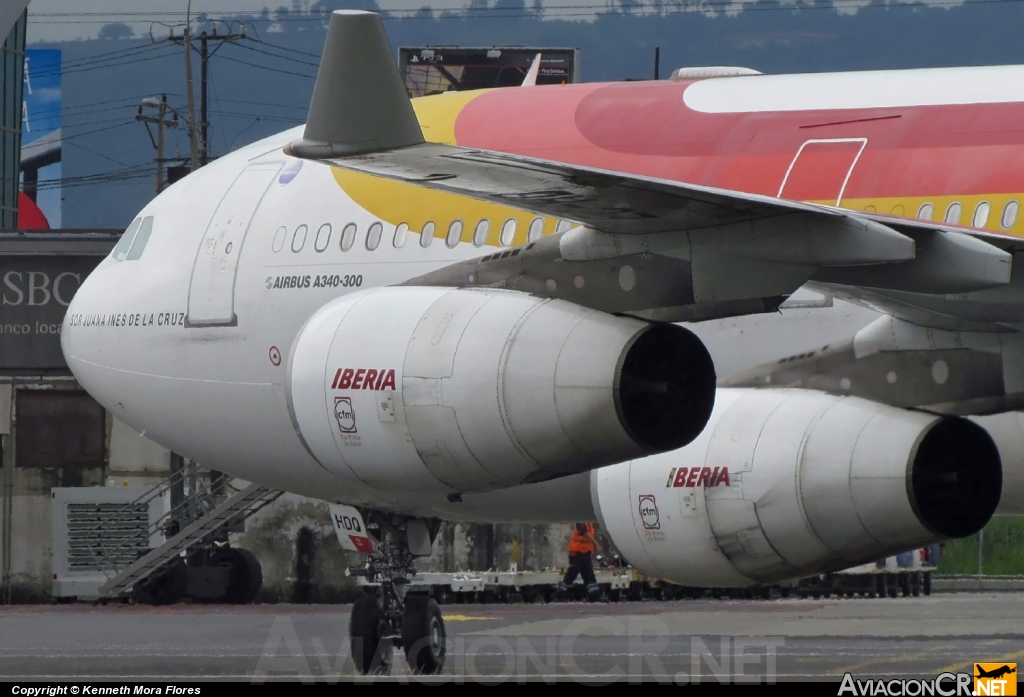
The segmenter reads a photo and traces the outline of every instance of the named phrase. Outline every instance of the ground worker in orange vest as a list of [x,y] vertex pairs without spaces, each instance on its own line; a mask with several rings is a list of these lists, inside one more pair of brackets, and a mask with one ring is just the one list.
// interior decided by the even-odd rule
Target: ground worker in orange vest
[[580,575],[585,583],[589,602],[603,600],[596,578],[593,565],[593,556],[595,551],[602,551],[601,545],[596,541],[594,525],[588,522],[575,524],[569,544],[569,565],[565,577],[558,587],[556,598],[562,598],[576,579]]

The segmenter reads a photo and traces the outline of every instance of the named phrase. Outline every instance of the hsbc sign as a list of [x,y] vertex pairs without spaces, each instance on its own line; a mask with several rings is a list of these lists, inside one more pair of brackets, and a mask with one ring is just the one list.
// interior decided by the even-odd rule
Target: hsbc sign
[[53,276],[45,271],[34,270],[22,271],[6,271],[2,278],[2,295],[0,295],[0,306],[44,306],[54,302],[66,308],[83,280],[81,272],[67,271],[60,272]]
[[22,254],[6,255],[0,249],[0,374],[65,374],[69,372],[60,346],[60,333],[67,307],[83,282],[103,257],[96,255],[59,255],[34,256]]

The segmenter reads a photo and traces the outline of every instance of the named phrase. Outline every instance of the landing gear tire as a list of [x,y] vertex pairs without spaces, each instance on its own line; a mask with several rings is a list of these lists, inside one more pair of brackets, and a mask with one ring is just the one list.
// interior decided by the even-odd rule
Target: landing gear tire
[[136,603],[146,605],[159,606],[170,605],[178,602],[184,598],[186,592],[188,573],[184,559],[179,557],[167,566],[135,585],[133,589],[133,598]]
[[223,601],[229,604],[247,604],[254,601],[262,586],[263,579],[261,565],[253,553],[245,549],[234,547],[226,547],[217,551],[210,560],[211,566],[229,567],[229,580],[224,592]]
[[405,605],[402,624],[402,642],[410,669],[419,674],[432,675],[440,673],[444,665],[446,653],[446,631],[440,608],[435,600],[426,596],[410,595],[405,598]]
[[350,650],[357,670],[363,675],[372,674],[382,675],[390,672],[391,652],[391,642],[381,640],[384,621],[383,608],[379,599],[372,597],[362,597],[354,603],[350,616],[349,630],[350,642]]

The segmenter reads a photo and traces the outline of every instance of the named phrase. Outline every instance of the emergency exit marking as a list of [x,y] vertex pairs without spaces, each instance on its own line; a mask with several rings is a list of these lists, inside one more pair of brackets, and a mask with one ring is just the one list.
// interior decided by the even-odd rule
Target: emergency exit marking
[[271,346],[269,350],[269,357],[270,361],[275,367],[281,365],[282,357],[280,351],[276,346]]

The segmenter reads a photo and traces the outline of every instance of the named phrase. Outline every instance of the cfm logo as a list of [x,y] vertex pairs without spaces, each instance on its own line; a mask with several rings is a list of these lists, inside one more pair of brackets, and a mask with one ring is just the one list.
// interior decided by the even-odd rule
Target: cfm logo
[[351,398],[347,397],[336,397],[334,404],[334,412],[341,434],[357,433],[354,411]]
[[371,390],[376,391],[391,389],[396,389],[395,369],[364,369],[338,368],[331,383],[331,389]]
[[686,468],[680,467],[671,469],[667,480],[666,488],[690,487],[716,487],[721,485],[730,486],[730,480],[728,467],[719,468],[699,467]]
[[660,530],[660,515],[657,507],[655,495],[639,495],[639,512],[643,526],[647,530]]

